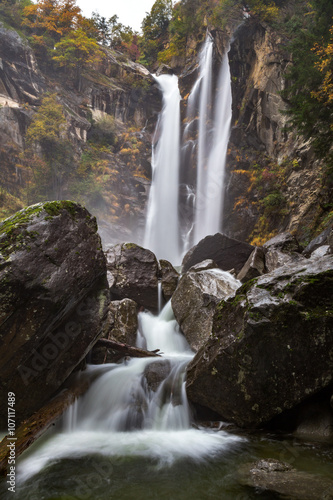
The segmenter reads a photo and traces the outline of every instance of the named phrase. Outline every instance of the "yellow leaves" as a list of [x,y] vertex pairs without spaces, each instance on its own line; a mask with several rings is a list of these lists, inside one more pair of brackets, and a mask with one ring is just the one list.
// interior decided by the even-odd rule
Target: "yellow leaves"
[[330,30],[331,36],[331,40],[326,46],[322,46],[318,44],[315,45],[312,50],[316,53],[318,59],[315,65],[322,74],[323,75],[323,79],[321,84],[317,90],[311,92],[312,97],[325,104],[331,104],[333,101],[333,26]]

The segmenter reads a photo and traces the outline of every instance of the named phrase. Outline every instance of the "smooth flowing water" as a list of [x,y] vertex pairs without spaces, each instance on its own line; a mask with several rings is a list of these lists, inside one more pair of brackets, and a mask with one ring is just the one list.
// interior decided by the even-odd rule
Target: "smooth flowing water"
[[[231,82],[228,53],[224,55],[221,65],[216,92],[212,97],[212,72],[213,42],[208,36],[200,56],[200,72],[198,82],[200,82],[199,126],[198,135],[197,176],[195,216],[194,244],[206,236],[221,231],[221,224],[224,190],[224,175],[232,112]],[[196,83],[193,90],[193,100],[198,90],[198,86]]]
[[175,263],[181,263],[179,234],[178,211],[179,170],[180,134],[180,94],[178,86],[178,78],[174,75],[162,75],[155,78],[163,93],[163,108],[158,121],[153,142],[152,167],[152,183],[149,197],[144,242],[144,246],[154,252],[159,259],[163,258]]

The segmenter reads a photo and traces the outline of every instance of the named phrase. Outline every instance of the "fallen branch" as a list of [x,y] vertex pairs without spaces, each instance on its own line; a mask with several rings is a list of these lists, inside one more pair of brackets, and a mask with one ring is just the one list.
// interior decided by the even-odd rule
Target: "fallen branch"
[[15,433],[15,442],[11,436],[5,436],[0,443],[0,475],[6,475],[9,467],[8,463],[10,454],[9,444],[15,443],[15,460],[47,430],[64,412],[77,398],[86,392],[91,382],[87,377],[85,379],[75,383],[71,386],[66,388],[49,402],[18,427]]
[[106,339],[99,339],[96,343],[94,347],[105,347],[111,350],[122,353],[124,356],[137,357],[160,357],[159,349],[152,351],[148,351],[122,343],[119,343],[115,341]]

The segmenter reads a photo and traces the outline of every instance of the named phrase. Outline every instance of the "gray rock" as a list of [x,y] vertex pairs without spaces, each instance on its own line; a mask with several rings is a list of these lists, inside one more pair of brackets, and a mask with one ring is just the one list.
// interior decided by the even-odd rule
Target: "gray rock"
[[[0,270],[0,371],[1,377],[0,396],[2,401],[6,400],[8,391],[16,393],[16,415],[17,423],[30,415],[48,400],[85,356],[100,335],[109,300],[108,284],[106,278],[106,262],[97,230],[96,220],[80,205],[65,201],[33,205],[0,223],[0,253],[5,261]],[[0,425],[5,423],[5,418]]]
[[281,233],[264,243],[263,247],[268,250],[277,250],[288,253],[295,252],[300,252],[301,249],[295,236],[294,236],[289,233]]
[[332,238],[333,231],[331,226],[330,226],[319,235],[310,242],[303,251],[303,255],[306,257],[310,257],[313,253],[315,251],[320,247],[324,245],[329,245],[329,239]]
[[179,279],[179,274],[172,265],[169,261],[161,259],[159,262],[161,269],[161,280],[162,290],[163,296],[166,301],[170,300],[173,294],[177,287]]
[[[103,327],[101,338],[103,338],[114,341],[131,345],[135,345],[138,326],[138,307],[137,303],[130,299],[122,299],[124,300],[110,302],[108,309],[107,317]],[[110,363],[119,359],[119,353],[114,354],[104,347],[100,347],[94,346],[92,350],[90,362],[96,364]]]
[[328,400],[315,403],[308,403],[303,406],[298,416],[298,424],[294,434],[302,439],[320,441],[333,443],[333,411]]
[[280,267],[284,266],[286,264],[293,265],[297,265],[303,262],[306,264],[306,259],[301,254],[294,252],[290,254],[277,249],[268,249],[265,255],[265,264],[267,272],[269,273]]
[[260,247],[256,247],[240,272],[237,277],[237,279],[244,283],[261,275],[266,272],[265,261],[265,254],[264,249]]
[[240,283],[228,273],[219,269],[196,271],[190,271],[182,277],[176,290],[172,298],[172,307],[176,318],[188,342],[193,350],[197,351],[205,342],[211,333],[212,324],[213,318],[217,305],[221,299],[226,298],[234,294]]
[[286,463],[278,461],[274,459],[266,459],[250,464],[245,464],[240,467],[238,471],[238,477],[239,481],[242,485],[251,487],[282,495],[288,498],[298,500],[315,500],[322,499],[328,500],[333,498],[333,481],[329,478],[296,470]]
[[254,249],[253,245],[230,238],[224,234],[218,233],[214,235],[205,237],[185,255],[182,264],[183,273],[187,271],[194,265],[202,262],[207,259],[211,259],[215,261],[219,268],[226,271],[233,269],[238,273],[242,268]]
[[150,309],[157,310],[158,304],[158,281],[159,269],[158,262],[154,254],[150,251],[132,243],[125,243],[115,245],[106,251],[108,278],[111,293],[115,299],[131,298],[141,306]]
[[159,361],[155,361],[147,365],[144,371],[144,376],[147,382],[149,388],[154,392],[156,392],[161,383],[167,378],[171,371],[171,364],[169,360],[163,360]]
[[237,292],[235,297],[220,303],[215,314],[211,336],[189,365],[187,372],[187,393],[191,401],[219,413],[224,420],[231,421],[242,427],[260,426],[285,410],[290,409],[313,394],[333,383],[333,321],[332,306],[333,284],[333,256],[312,261],[306,260],[306,265],[287,265],[256,279],[254,284],[245,284]]
[[219,266],[211,259],[206,259],[204,261],[194,265],[189,269],[189,272],[196,272],[213,269],[217,269]]

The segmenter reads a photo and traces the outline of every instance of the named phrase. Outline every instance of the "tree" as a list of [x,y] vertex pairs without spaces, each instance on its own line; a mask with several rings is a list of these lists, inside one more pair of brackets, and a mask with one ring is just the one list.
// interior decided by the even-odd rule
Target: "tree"
[[81,10],[76,4],[76,0],[39,0],[36,4],[32,4],[26,7],[23,11],[24,19],[22,24],[27,27],[31,34],[31,41],[36,53],[37,57],[45,63],[50,61],[52,52],[54,48],[55,43],[59,42],[62,37],[67,35],[79,25],[82,19]]
[[170,21],[172,17],[172,0],[156,0],[149,14],[143,19],[142,26],[143,36],[141,44],[146,61],[150,64],[157,60],[157,55],[164,47],[168,39],[168,29]]
[[64,67],[69,70],[74,80],[78,90],[80,90],[81,84],[81,77],[83,68],[101,61],[102,53],[97,43],[94,39],[88,37],[83,30],[79,28],[61,39],[55,46],[54,54],[52,58],[60,67]]
[[47,199],[61,199],[64,185],[71,174],[73,159],[73,152],[71,144],[67,140],[63,138],[66,128],[66,119],[63,113],[62,106],[58,103],[55,93],[44,97],[39,108],[27,130],[25,141],[26,146],[23,157],[24,162],[30,167],[33,177],[32,189],[34,201],[39,201]]

